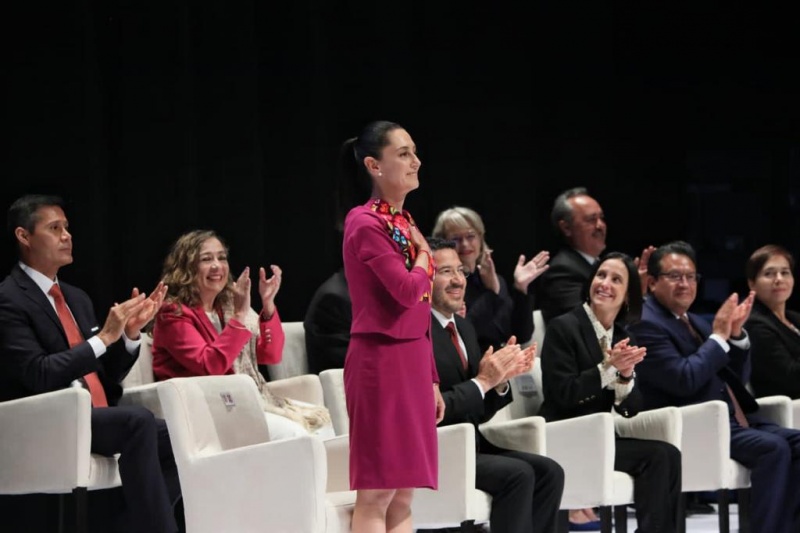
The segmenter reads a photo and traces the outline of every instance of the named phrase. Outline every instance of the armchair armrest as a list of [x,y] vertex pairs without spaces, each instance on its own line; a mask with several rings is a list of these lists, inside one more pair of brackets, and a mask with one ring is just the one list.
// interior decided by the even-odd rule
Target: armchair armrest
[[793,423],[792,400],[786,396],[771,396],[756,399],[759,406],[758,414],[764,417],[774,423],[782,427],[791,428]]
[[341,492],[350,490],[349,481],[349,435],[345,435],[328,439],[323,442],[327,456],[327,467],[328,471],[327,482],[327,492]]
[[475,495],[475,428],[472,424],[462,423],[437,428],[439,452],[439,483],[438,490],[420,489],[416,491],[412,505],[415,527],[440,527],[457,524],[464,518],[458,519],[452,517],[466,517],[472,508],[471,504]]
[[614,418],[616,432],[622,437],[665,441],[680,449],[682,444],[682,418],[680,409],[672,406],[648,411],[641,412],[634,417],[626,418],[616,414]]
[[487,440],[496,446],[507,449],[542,455],[546,455],[546,424],[544,418],[539,416],[533,416],[524,418],[489,424],[480,425],[480,431]]
[[0,403],[0,473],[0,494],[50,493],[69,492],[74,488],[88,484],[90,471],[91,413],[90,393],[82,388],[71,388]]
[[682,453],[683,491],[717,490],[721,487],[726,487],[730,465],[730,426],[728,406],[724,401],[716,400],[679,408],[681,412],[683,424]]
[[[251,445],[194,458],[181,471],[181,482],[204,488],[183,493],[187,509],[187,529],[191,531],[197,523],[203,523],[206,531],[252,531],[256,522],[262,531],[323,531],[325,522],[325,487],[327,474],[324,445],[317,437],[303,436],[296,438]],[[248,513],[232,512],[220,516],[219,509],[247,509]],[[226,479],[238,481],[232,484],[219,482]],[[190,516],[196,524],[188,523]]]
[[614,491],[615,434],[613,418],[610,413],[598,413],[571,419],[546,423],[546,443],[548,455],[562,466],[565,472],[565,487],[562,499],[562,508],[572,509],[593,507],[600,501],[611,501]]
[[158,418],[164,418],[163,412],[157,391],[158,383],[149,384],[125,388],[123,390],[123,394],[119,401],[119,405],[135,405],[142,406],[148,409]]
[[267,386],[272,393],[283,398],[288,398],[316,405],[324,405],[324,398],[321,384],[318,375],[306,374],[268,382]]
[[791,427],[795,429],[800,429],[800,399],[796,399],[792,401],[792,423]]

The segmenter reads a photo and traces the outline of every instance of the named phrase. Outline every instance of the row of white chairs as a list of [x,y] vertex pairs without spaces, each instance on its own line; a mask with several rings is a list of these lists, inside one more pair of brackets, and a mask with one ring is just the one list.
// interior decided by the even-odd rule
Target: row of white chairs
[[[138,363],[126,379],[122,403],[143,405],[168,421],[183,490],[187,530],[193,533],[217,531],[256,531],[319,532],[348,531],[355,494],[349,490],[347,423],[342,370],[329,370],[318,376],[308,375],[302,322],[284,323],[287,340],[282,363],[270,367],[271,387],[277,394],[329,407],[337,437],[324,441],[312,437],[270,442],[254,382],[245,376],[189,378],[153,384],[149,339],[145,339]],[[563,466],[567,477],[561,509],[601,507],[605,530],[610,530],[610,507],[633,503],[632,478],[614,470],[614,435],[665,440],[683,450],[683,491],[731,490],[749,487],[749,472],[729,457],[728,407],[721,401],[688,407],[648,411],[628,420],[607,412],[549,424],[535,414],[542,399],[539,360],[528,379],[512,382],[516,400],[480,429],[497,446],[550,456]],[[73,388],[0,404],[0,494],[49,493],[75,493],[81,505],[86,491],[118,486],[120,482],[115,460],[90,454],[89,395],[85,390]],[[438,429],[440,450],[440,486],[438,491],[419,490],[414,501],[415,528],[453,527],[464,522],[488,522],[491,497],[475,488],[474,427],[465,423]],[[800,424],[800,402],[783,397],[759,399],[763,413],[783,426]],[[727,512],[720,512],[720,531],[727,531]],[[538,319],[537,336],[544,329]]]

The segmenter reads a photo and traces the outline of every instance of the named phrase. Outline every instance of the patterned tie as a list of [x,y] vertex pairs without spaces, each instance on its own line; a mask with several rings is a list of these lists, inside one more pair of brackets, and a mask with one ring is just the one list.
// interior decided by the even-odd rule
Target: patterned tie
[[[749,428],[749,424],[739,402],[729,385],[726,382],[726,389],[734,408],[734,417],[741,427]],[[680,316],[680,320],[686,325],[693,337],[698,342],[698,346],[703,344],[704,340],[697,330],[693,327],[686,314]]]
[[453,343],[461,360],[462,365],[464,369],[467,369],[468,363],[466,358],[459,344],[458,337],[455,326],[454,322],[449,322],[446,327],[450,335],[452,343]]
[[[71,348],[84,341],[83,337],[69,309],[66,304],[63,294],[58,284],[54,284],[48,293],[53,297],[57,313]],[[107,398],[101,382],[96,372],[92,372],[83,376],[83,380],[90,393],[93,407],[108,407]]]

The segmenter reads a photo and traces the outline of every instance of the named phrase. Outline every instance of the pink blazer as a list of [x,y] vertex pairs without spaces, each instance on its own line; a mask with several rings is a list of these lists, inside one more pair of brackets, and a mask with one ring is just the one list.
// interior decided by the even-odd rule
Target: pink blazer
[[[232,374],[234,362],[251,337],[251,332],[237,321],[232,319],[225,324],[221,333],[217,331],[201,307],[191,308],[182,304],[180,314],[176,314],[176,304],[166,302],[157,316],[153,332],[153,370],[156,380],[163,380],[175,377],[186,377],[208,375]],[[257,364],[274,364],[280,362],[285,339],[277,309],[269,321],[259,321],[260,333],[257,342]],[[269,330],[272,342],[267,342],[265,333]]]

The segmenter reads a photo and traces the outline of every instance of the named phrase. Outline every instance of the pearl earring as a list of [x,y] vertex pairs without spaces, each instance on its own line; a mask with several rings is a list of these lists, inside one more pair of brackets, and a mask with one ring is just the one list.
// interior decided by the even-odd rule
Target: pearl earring
[[379,171],[378,176],[381,177],[382,177],[382,172]]

